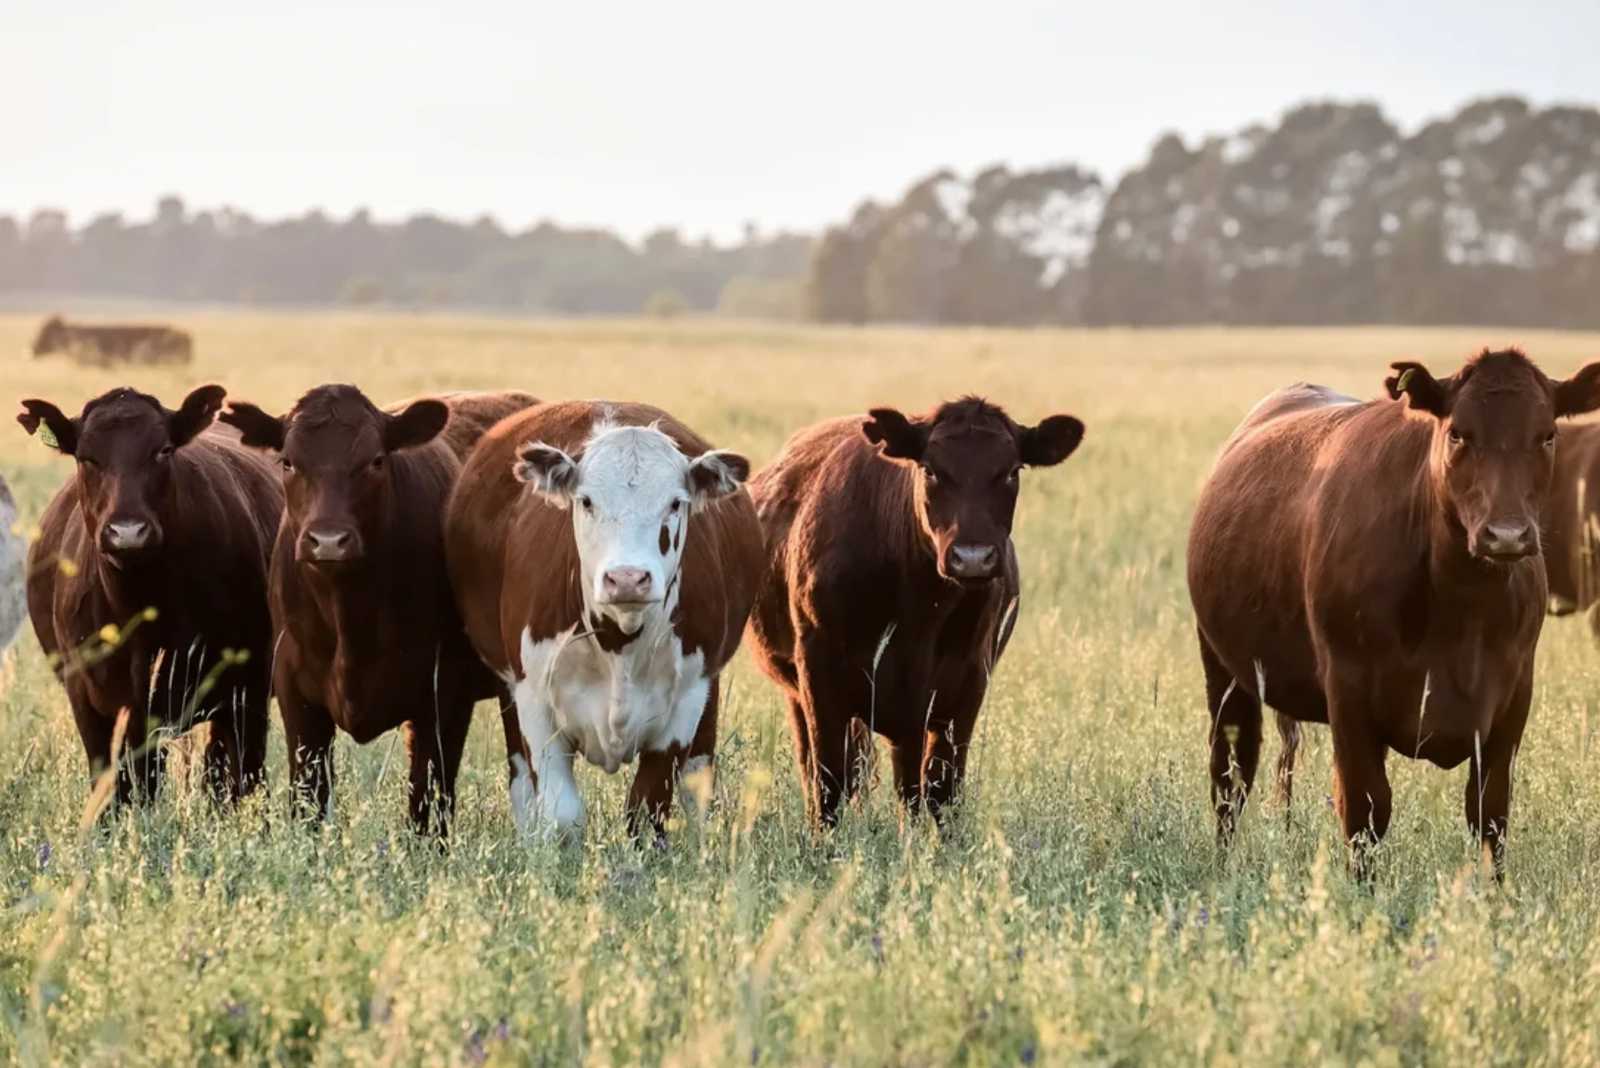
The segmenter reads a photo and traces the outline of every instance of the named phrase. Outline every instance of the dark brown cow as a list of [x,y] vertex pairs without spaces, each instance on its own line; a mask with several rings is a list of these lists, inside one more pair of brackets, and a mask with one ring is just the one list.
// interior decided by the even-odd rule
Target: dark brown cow
[[[284,501],[273,467],[212,421],[225,396],[222,387],[206,386],[192,392],[177,411],[167,410],[154,398],[123,387],[93,400],[72,420],[45,400],[25,400],[18,420],[31,434],[44,425],[59,450],[77,461],[76,473],[50,502],[28,560],[28,608],[36,634],[66,688],[93,775],[108,767],[118,713],[128,710],[128,723],[118,771],[118,799],[154,792],[164,764],[165,749],[146,734],[150,720],[175,733],[208,719],[212,728],[204,762],[213,789],[235,799],[255,786],[261,777],[268,720],[268,668],[271,648],[266,583],[270,544]],[[110,653],[97,636],[108,626],[127,633]],[[223,667],[225,650],[248,653],[246,662]],[[217,671],[212,688],[201,685]]]
[[[445,834],[454,799],[454,787],[474,703],[481,698],[510,698],[477,658],[466,641],[448,579],[443,548],[443,509],[465,453],[488,426],[535,401],[521,393],[468,394],[424,399],[381,412],[353,385],[327,385],[311,390],[281,419],[248,404],[233,403],[221,419],[241,429],[245,444],[280,453],[287,504],[272,556],[270,602],[277,643],[274,678],[298,801],[325,815],[330,809],[334,774],[331,746],[336,726],[362,745],[403,724],[410,757],[410,817],[418,832],[429,829],[436,792],[441,806],[438,831]],[[507,705],[508,745],[521,752]]]
[[1563,427],[1557,442],[1555,470],[1549,501],[1544,512],[1542,528],[1545,536],[1545,554],[1551,613],[1561,615],[1588,610],[1591,630],[1600,639],[1600,611],[1593,608],[1600,600],[1600,423]]
[[852,795],[858,784],[860,747],[872,744],[860,724],[890,741],[899,796],[914,811],[924,803],[937,816],[953,797],[963,778],[969,743],[993,668],[1008,641],[1021,591],[1011,531],[1022,467],[1056,465],[1075,451],[1084,425],[1068,415],[1051,416],[1035,427],[1019,426],[997,406],[967,397],[912,419],[891,408],[826,422],[798,433],[750,485],[767,538],[768,567],[750,625],[757,662],[788,696],[799,766],[813,816],[825,825],[835,822],[841,797]]
[[1400,363],[1386,385],[1392,398],[1361,403],[1316,386],[1290,386],[1259,403],[1227,442],[1197,504],[1189,542],[1188,579],[1197,620],[1211,721],[1211,771],[1219,839],[1228,840],[1257,772],[1263,701],[1294,721],[1329,722],[1333,740],[1337,808],[1357,872],[1365,870],[1363,845],[1382,837],[1391,821],[1391,792],[1384,765],[1388,749],[1449,768],[1470,760],[1465,817],[1501,870],[1511,791],[1510,774],[1531,701],[1534,657],[1547,591],[1537,521],[1551,481],[1557,419],[1600,405],[1600,363],[1566,382],[1552,382],[1518,351],[1481,353],[1454,376],[1436,380],[1420,364]]
[[736,649],[761,575],[761,537],[753,506],[741,486],[749,466],[741,456],[716,450],[664,411],[643,405],[570,402],[532,408],[494,427],[471,456],[451,500],[448,521],[448,558],[468,631],[483,660],[512,687],[533,766],[522,765],[511,792],[519,827],[566,836],[580,834],[585,810],[571,771],[577,753],[610,772],[637,758],[640,764],[626,805],[630,828],[637,837],[648,818],[659,841],[681,770],[709,764],[714,754],[720,673]]
[[187,363],[192,360],[193,348],[191,336],[184,331],[161,325],[86,325],[66,323],[60,316],[54,316],[43,324],[33,346],[33,355],[37,357],[58,353],[69,353],[82,362],[94,364],[141,363]]

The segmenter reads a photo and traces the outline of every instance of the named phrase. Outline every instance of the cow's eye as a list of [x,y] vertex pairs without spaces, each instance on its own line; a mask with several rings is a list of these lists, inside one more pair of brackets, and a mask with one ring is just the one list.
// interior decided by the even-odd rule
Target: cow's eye
[[174,452],[174,446],[169,443],[156,450],[155,457],[158,461],[164,461],[170,459]]
[[1543,440],[1543,447],[1547,449],[1552,449],[1555,447],[1557,435],[1556,431],[1552,430],[1547,434]]
[[385,464],[385,458],[383,454],[378,454],[371,462],[370,467],[375,471],[382,470]]
[[285,457],[286,458],[280,458],[280,466],[285,473],[293,473],[295,470],[295,465],[291,460]]
[[931,466],[923,465],[921,469],[926,481],[930,484],[936,484],[939,480],[938,475]]
[[1447,433],[1447,439],[1450,445],[1455,446],[1460,446],[1466,443],[1466,436],[1456,429],[1455,427],[1451,427]]
[[681,511],[683,501],[675,499],[671,503],[669,509],[670,513],[676,515]]
[[1021,467],[1019,466],[1011,469],[1005,477],[1005,482],[1009,485],[1016,485],[1020,476]]
[[593,513],[593,505],[592,498],[586,495],[579,497],[579,503],[586,512]]

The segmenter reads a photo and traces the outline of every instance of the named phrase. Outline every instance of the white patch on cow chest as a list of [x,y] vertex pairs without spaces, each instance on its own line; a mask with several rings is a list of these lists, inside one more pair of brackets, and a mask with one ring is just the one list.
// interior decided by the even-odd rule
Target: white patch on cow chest
[[709,688],[701,652],[685,656],[665,613],[651,613],[640,635],[617,653],[608,653],[574,626],[556,637],[536,642],[525,627],[521,640],[523,674],[514,687],[519,724],[534,759],[534,796],[518,806],[538,820],[565,833],[583,822],[583,806],[572,775],[572,758],[578,754],[611,774],[643,752],[688,746],[698,728]]

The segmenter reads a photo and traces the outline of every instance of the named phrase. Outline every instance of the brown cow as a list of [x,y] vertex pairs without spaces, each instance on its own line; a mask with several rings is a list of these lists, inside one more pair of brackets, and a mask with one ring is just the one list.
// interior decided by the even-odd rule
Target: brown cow
[[467,630],[483,660],[513,688],[522,732],[532,755],[532,767],[523,764],[511,791],[519,827],[567,836],[580,835],[585,810],[571,773],[576,753],[611,772],[638,757],[639,767],[626,805],[631,832],[640,837],[647,818],[660,840],[679,772],[709,763],[714,754],[720,673],[737,648],[761,573],[761,533],[743,483],[749,468],[743,457],[717,450],[663,411],[645,405],[568,402],[532,408],[496,426],[471,455],[450,504],[447,524],[449,560]]
[[187,363],[192,360],[193,348],[191,336],[182,330],[162,325],[91,325],[71,324],[54,315],[43,324],[33,346],[33,355],[39,357],[64,351],[84,363],[103,365],[123,363]]
[[1556,420],[1600,405],[1600,364],[1588,366],[1570,381],[1552,382],[1518,351],[1482,352],[1455,375],[1437,380],[1418,363],[1398,363],[1386,384],[1391,398],[1362,403],[1309,384],[1289,387],[1260,402],[1226,443],[1197,505],[1189,542],[1188,581],[1196,613],[1209,710],[1212,789],[1220,842],[1229,840],[1257,769],[1263,701],[1293,720],[1330,723],[1333,742],[1337,807],[1356,871],[1365,872],[1364,845],[1383,836],[1391,818],[1391,792],[1383,763],[1389,749],[1448,768],[1471,760],[1465,800],[1466,820],[1501,870],[1511,790],[1510,772],[1531,702],[1534,656],[1547,593],[1537,520],[1551,481]]
[[799,432],[750,485],[767,538],[768,566],[750,624],[757,663],[787,694],[800,772],[814,819],[835,823],[841,796],[852,796],[858,784],[858,750],[872,740],[859,724],[889,740],[899,796],[914,811],[924,803],[937,818],[962,783],[970,740],[993,668],[1009,638],[1021,591],[1011,531],[1022,467],[1056,465],[1076,450],[1084,425],[1072,416],[1053,415],[1034,427],[1020,426],[996,406],[970,396],[913,419],[891,408],[826,422]]
[[[27,605],[40,645],[56,662],[94,775],[110,764],[117,715],[129,712],[117,783],[119,800],[155,792],[166,751],[146,734],[149,721],[179,734],[201,720],[212,722],[205,761],[211,788],[235,799],[255,786],[261,777],[268,721],[268,674],[272,639],[265,592],[270,545],[284,501],[273,467],[212,421],[226,394],[215,385],[194,390],[176,412],[166,409],[154,398],[123,387],[89,402],[78,418],[68,419],[53,403],[25,400],[18,420],[30,434],[45,425],[57,449],[77,460],[77,471],[47,507],[29,559]],[[126,634],[109,649],[97,636],[108,626]],[[248,653],[246,662],[224,666],[226,650]]]
[[1600,423],[1563,427],[1558,440],[1552,489],[1542,522],[1551,614],[1562,615],[1588,610],[1591,631],[1600,639],[1600,611],[1593,608],[1600,599]]
[[455,781],[475,701],[496,696],[505,704],[509,746],[520,754],[506,691],[476,658],[463,632],[448,579],[443,548],[443,509],[465,453],[489,425],[535,401],[521,393],[468,394],[424,399],[381,412],[353,385],[324,385],[309,392],[281,419],[251,404],[233,403],[221,418],[242,430],[244,444],[280,453],[287,504],[271,559],[270,604],[277,645],[273,682],[285,728],[290,768],[302,813],[308,803],[325,816],[331,808],[334,769],[331,746],[336,726],[362,745],[403,724],[410,758],[410,818],[418,832],[429,830],[436,791],[442,809],[436,828],[444,835],[453,810]]

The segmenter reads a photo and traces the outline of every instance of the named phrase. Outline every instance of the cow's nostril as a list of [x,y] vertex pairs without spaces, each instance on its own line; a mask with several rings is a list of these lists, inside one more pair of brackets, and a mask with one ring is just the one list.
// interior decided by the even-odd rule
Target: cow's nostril
[[986,577],[994,571],[998,561],[998,550],[994,545],[974,544],[959,544],[952,546],[947,566],[949,571],[959,577],[973,578]]
[[613,600],[622,601],[642,600],[648,598],[652,583],[650,572],[645,568],[620,567],[610,569],[603,575],[603,584],[606,595]]

